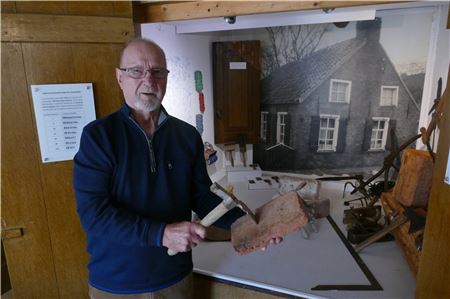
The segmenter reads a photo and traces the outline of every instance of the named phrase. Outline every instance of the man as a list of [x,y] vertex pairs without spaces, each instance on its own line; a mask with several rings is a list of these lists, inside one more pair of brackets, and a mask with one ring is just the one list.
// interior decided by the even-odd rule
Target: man
[[[203,217],[222,201],[209,190],[211,182],[207,174],[202,140],[194,127],[169,115],[161,105],[166,89],[168,72],[164,52],[156,43],[144,39],[135,39],[127,44],[121,52],[120,67],[116,69],[116,77],[125,99],[125,104],[119,111],[88,124],[83,131],[79,150],[74,159],[74,186],[80,219],[87,236],[87,249],[90,255],[89,270],[90,298],[190,298],[192,289],[192,260],[191,251],[205,236],[205,228],[199,224],[191,221],[191,210]],[[228,230],[232,222],[244,214],[238,209],[233,209],[214,224]],[[168,249],[180,252],[173,257],[166,254]]]

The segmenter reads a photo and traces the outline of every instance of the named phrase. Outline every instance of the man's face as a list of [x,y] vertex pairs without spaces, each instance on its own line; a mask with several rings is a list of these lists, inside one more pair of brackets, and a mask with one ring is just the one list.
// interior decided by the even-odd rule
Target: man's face
[[122,57],[120,68],[124,69],[131,68],[139,68],[149,70],[146,74],[144,78],[138,79],[133,78],[125,71],[116,68],[116,75],[119,85],[123,92],[126,103],[134,110],[138,112],[148,113],[159,109],[166,91],[167,77],[153,76],[150,71],[152,69],[166,69],[166,62],[164,57],[159,48],[151,44],[143,42],[137,42],[129,45],[125,50]]

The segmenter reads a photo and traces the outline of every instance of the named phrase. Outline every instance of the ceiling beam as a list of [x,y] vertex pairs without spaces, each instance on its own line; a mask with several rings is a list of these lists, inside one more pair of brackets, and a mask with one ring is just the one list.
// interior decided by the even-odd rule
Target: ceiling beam
[[133,18],[135,23],[147,23],[194,19],[257,14],[293,11],[344,7],[396,3],[406,1],[203,1],[161,2],[139,3],[133,1]]

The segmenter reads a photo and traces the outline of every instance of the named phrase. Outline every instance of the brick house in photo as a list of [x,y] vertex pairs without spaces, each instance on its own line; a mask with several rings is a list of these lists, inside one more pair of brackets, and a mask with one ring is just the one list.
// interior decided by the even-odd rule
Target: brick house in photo
[[373,21],[361,21],[356,24],[356,37],[314,52],[304,59],[284,65],[262,80],[261,121],[261,143],[254,146],[254,161],[266,170],[296,171],[307,169],[335,170],[353,168],[358,169],[382,166],[383,159],[390,147],[390,142],[396,138],[400,144],[417,133],[420,107],[397,72],[380,42],[381,19],[377,18]]

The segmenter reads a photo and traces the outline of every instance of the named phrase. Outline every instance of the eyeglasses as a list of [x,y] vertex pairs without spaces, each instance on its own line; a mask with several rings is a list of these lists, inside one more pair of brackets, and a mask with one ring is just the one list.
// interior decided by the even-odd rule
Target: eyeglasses
[[134,79],[142,79],[146,77],[147,73],[150,73],[153,78],[156,79],[166,79],[169,72],[169,70],[162,68],[156,68],[146,69],[143,67],[136,66],[138,67],[123,68],[119,68],[119,70],[126,72],[126,74],[130,77]]

